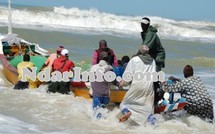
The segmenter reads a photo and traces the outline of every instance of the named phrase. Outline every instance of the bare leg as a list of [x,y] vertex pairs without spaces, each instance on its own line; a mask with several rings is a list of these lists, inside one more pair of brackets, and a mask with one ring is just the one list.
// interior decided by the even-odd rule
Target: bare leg
[[127,113],[123,115],[119,118],[119,122],[124,122],[130,117],[132,113],[130,112]]

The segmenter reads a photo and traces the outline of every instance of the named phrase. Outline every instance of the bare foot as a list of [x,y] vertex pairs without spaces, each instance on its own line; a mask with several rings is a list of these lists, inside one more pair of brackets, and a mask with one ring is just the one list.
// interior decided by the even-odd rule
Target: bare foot
[[119,118],[119,122],[124,122],[130,117],[132,113],[130,112],[127,113],[123,115]]

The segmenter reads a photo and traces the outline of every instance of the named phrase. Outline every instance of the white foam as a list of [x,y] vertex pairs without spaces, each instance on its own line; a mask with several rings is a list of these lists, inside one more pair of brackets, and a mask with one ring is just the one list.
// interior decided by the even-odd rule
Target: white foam
[[[183,120],[184,118],[179,115],[166,119],[164,119],[161,115],[157,115],[156,117],[158,121],[156,126],[130,126],[129,124],[119,123],[118,120],[117,115],[120,111],[117,107],[110,111],[104,110],[103,113],[105,118],[100,120],[93,118],[92,102],[82,98],[75,97],[71,95],[53,94],[48,94],[45,92],[46,86],[43,86],[35,90],[22,90],[4,89],[0,94],[0,133],[24,133],[22,132],[31,133],[87,133],[91,134],[96,133],[138,133],[142,132],[149,133],[171,133],[186,132],[195,133],[196,131],[209,133],[215,130],[215,126],[205,122],[196,117],[189,117],[184,119],[188,121]],[[200,123],[196,123],[197,120]]]
[[34,125],[29,123],[24,122],[13,117],[8,116],[0,114],[0,133],[5,134],[15,133],[19,134],[24,133],[40,133],[42,132],[38,130],[37,126]]
[[[72,32],[81,31],[85,33],[95,33],[100,34],[100,33],[124,35],[128,35],[134,37],[140,37],[140,33],[141,29],[140,24],[141,16],[124,16],[112,14],[101,12],[95,9],[83,10],[76,8],[72,8],[68,9],[63,7],[54,7],[52,11],[32,11],[24,9],[13,9],[12,13],[13,15],[13,26],[15,27],[31,29],[49,30],[64,31]],[[149,16],[153,25],[159,28],[159,33],[162,38],[175,39],[201,40],[206,41],[215,41],[215,23],[211,22],[195,21],[180,21],[158,17]],[[7,25],[7,8],[3,7],[0,7],[0,16],[1,14],[0,22],[0,26]]]

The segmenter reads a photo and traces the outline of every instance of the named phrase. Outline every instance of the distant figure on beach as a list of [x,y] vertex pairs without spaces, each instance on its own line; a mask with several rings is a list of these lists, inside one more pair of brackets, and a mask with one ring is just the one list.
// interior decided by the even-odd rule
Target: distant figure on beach
[[[94,81],[96,82],[91,82],[91,86],[93,91],[92,95],[93,97],[93,108],[95,112],[97,118],[101,118],[101,113],[96,113],[99,108],[105,108],[109,102],[110,97],[109,96],[110,93],[109,88],[109,82],[105,81],[100,82]],[[108,59],[108,53],[106,52],[101,52],[99,56],[99,63],[92,66],[91,69],[92,72],[97,72],[95,71],[99,68],[103,68],[104,69],[104,73],[108,71],[112,71],[113,69],[111,65],[109,64]]]
[[[72,61],[68,59],[69,55],[69,51],[67,49],[63,49],[61,52],[61,54],[58,58],[54,60],[53,65],[52,64],[53,71],[58,71],[62,73],[68,71],[66,72],[73,71],[74,66],[75,66],[73,62]],[[56,92],[64,94],[69,94],[70,90],[70,81],[66,82],[62,81],[59,82],[59,81],[54,82],[52,81],[49,83],[48,90],[46,91],[51,92],[55,93]]]
[[144,17],[143,19],[142,17],[141,24],[142,31],[141,33],[142,41],[142,45],[147,45],[149,48],[149,54],[154,60],[155,58],[156,66],[156,70],[157,72],[161,71],[161,69],[165,67],[165,50],[162,45],[158,36],[156,33],[157,33],[157,29],[155,27],[151,26],[150,25],[150,19],[146,17]]
[[23,59],[23,61],[17,65],[18,75],[18,82],[15,84],[14,89],[19,89],[20,91],[20,89],[35,88],[38,86],[36,85],[35,84],[31,79],[27,78],[27,81],[23,82],[25,81],[21,81],[23,74],[23,68],[28,68],[30,71],[33,66],[34,68],[34,63],[30,62],[30,55],[26,54],[24,54]]
[[121,62],[122,60],[122,65],[124,69],[124,71],[127,65],[130,60],[129,56],[125,55],[124,57],[123,55]]
[[64,46],[59,46],[57,50],[56,49],[56,53],[51,53],[49,57],[47,59],[44,64],[44,66],[49,67],[50,67],[51,71],[52,69],[52,67],[54,60],[58,58],[61,54],[61,52],[64,48]]
[[[181,80],[177,80],[176,84],[172,85],[168,85],[167,83],[164,84],[162,89],[167,92],[176,92],[181,93],[181,95],[184,99],[185,97],[188,104],[186,108],[185,106],[185,110],[187,110],[187,113],[191,115],[195,115],[203,119],[208,119],[213,120],[214,116],[213,109],[213,105],[212,100],[201,79],[199,78],[201,77],[193,76],[194,73],[193,68],[191,65],[186,65],[184,68],[183,73],[185,78]],[[175,79],[177,78],[171,77],[171,79]]]
[[111,66],[117,66],[118,64],[117,58],[116,57],[112,49],[111,49],[107,46],[107,42],[104,40],[100,40],[99,43],[99,47],[98,49],[94,51],[93,56],[93,60],[92,65],[98,64],[99,62],[99,57],[100,53],[104,51],[108,53],[108,62],[109,62]]
[[[122,115],[119,120],[120,122],[124,122],[129,118],[133,121],[140,125],[146,124],[147,120],[150,124],[154,124],[155,122],[155,117],[153,116],[154,110],[154,98],[153,81],[152,81],[144,79],[139,80],[133,79],[131,80],[133,81],[129,82],[124,81],[120,82],[119,86],[126,86],[131,85],[129,89],[125,95],[120,105],[120,109],[122,110]],[[132,73],[132,76],[133,75],[138,72],[147,73],[151,73],[156,71],[156,65],[154,59],[148,54],[149,50],[148,46],[144,45],[139,49],[139,55],[133,57],[128,63],[124,73]]]

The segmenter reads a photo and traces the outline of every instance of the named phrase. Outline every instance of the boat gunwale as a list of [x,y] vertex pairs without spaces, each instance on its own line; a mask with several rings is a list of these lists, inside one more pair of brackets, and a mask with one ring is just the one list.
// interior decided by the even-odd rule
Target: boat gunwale
[[9,62],[4,54],[0,54],[0,59],[4,67],[5,65],[8,69],[9,67],[10,72],[11,71],[18,76],[18,72],[16,68],[11,65],[10,62]]

